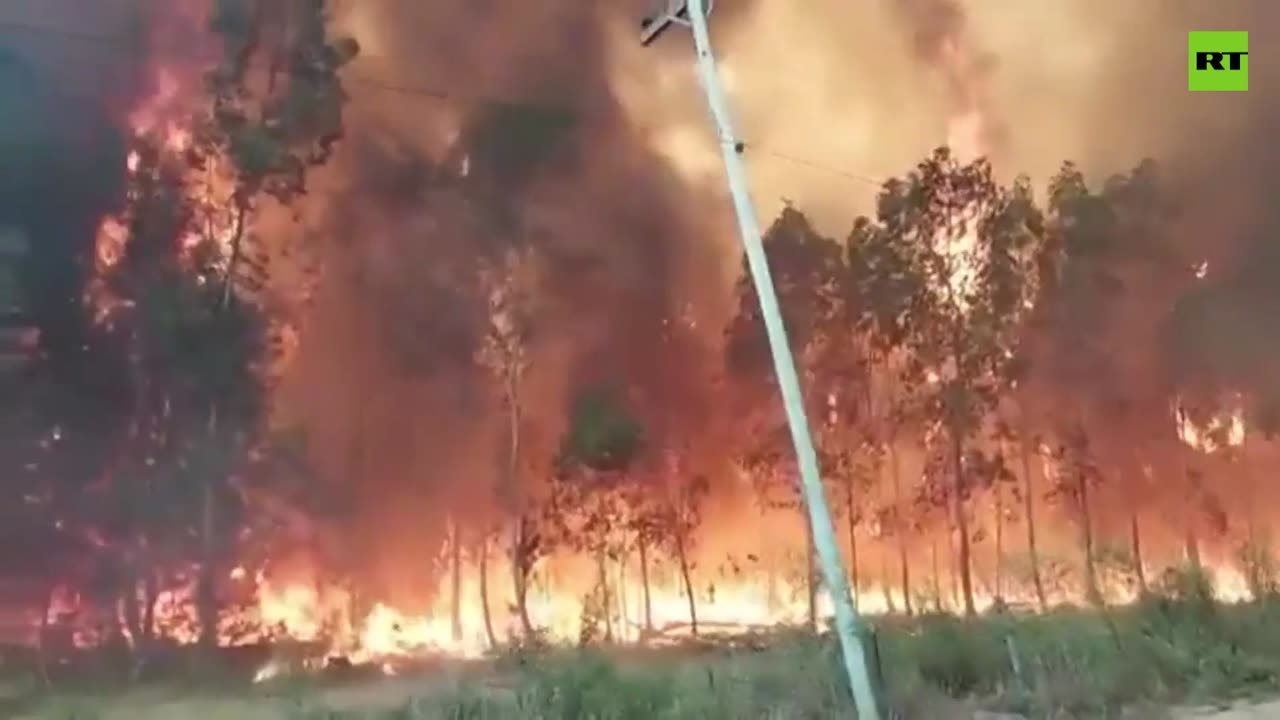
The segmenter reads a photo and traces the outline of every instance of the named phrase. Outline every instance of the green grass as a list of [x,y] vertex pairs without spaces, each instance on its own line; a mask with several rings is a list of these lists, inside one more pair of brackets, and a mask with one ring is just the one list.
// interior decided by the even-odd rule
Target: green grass
[[[192,720],[280,718],[295,720],[415,719],[486,720],[652,720],[852,717],[852,711],[835,644],[827,637],[781,631],[752,645],[756,650],[701,646],[659,649],[557,649],[512,651],[483,664],[440,667],[414,678],[350,681],[343,687],[313,676],[283,678],[227,697],[225,677],[200,697],[189,684],[165,697],[133,695],[129,702],[62,689],[59,696],[40,698],[23,717],[47,720],[184,717]],[[1203,582],[1190,573],[1175,573],[1166,578],[1159,593],[1130,606],[1107,611],[1064,609],[1033,617],[996,613],[968,621],[946,616],[882,619],[877,625],[873,645],[884,679],[882,695],[891,717],[941,720],[972,717],[974,709],[1019,713],[1028,718],[1111,718],[1138,706],[1213,702],[1280,692],[1280,600],[1226,606],[1215,603]]]

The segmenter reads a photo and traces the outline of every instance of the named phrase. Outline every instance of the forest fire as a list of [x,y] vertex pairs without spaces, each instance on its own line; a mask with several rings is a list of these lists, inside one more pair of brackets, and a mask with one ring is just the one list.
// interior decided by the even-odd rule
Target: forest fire
[[[95,215],[82,288],[85,328],[51,311],[47,373],[74,398],[30,399],[33,437],[14,440],[14,506],[24,509],[33,547],[51,547],[39,640],[70,630],[74,646],[271,646],[256,680],[340,660],[396,672],[400,664],[437,656],[472,660],[523,643],[673,643],[824,624],[829,615],[769,373],[751,285],[716,273],[740,263],[717,243],[720,217],[688,204],[691,182],[665,163],[615,97],[611,10],[586,13],[572,29],[599,41],[599,62],[525,62],[561,52],[524,29],[567,22],[528,5],[495,12],[519,32],[500,72],[398,36],[398,28],[475,22],[446,2],[328,16],[319,2],[222,21],[195,23],[209,53],[148,58],[142,96],[119,118],[124,144],[117,206]],[[1035,194],[1030,180],[996,177],[1019,159],[1005,133],[1007,111],[987,96],[993,73],[959,19],[939,21],[938,2],[900,2],[922,63],[942,76],[945,97],[922,146],[947,145],[881,188],[880,201],[836,240],[789,203],[765,238],[812,408],[824,474],[859,612],[874,615],[1051,611],[1056,605],[1130,604],[1191,565],[1230,603],[1260,597],[1271,543],[1263,511],[1276,493],[1262,480],[1277,462],[1270,329],[1240,321],[1271,296],[1248,252],[1256,237],[1187,230],[1217,212],[1144,163],[1098,184],[1068,162]],[[462,84],[555,88],[556,104],[465,101],[424,119],[349,67],[361,50],[339,30],[365,27],[377,54],[410,59],[425,51]],[[1230,398],[1207,414],[1183,405],[1191,396]],[[1241,247],[1239,259],[1203,246],[1208,238]]]

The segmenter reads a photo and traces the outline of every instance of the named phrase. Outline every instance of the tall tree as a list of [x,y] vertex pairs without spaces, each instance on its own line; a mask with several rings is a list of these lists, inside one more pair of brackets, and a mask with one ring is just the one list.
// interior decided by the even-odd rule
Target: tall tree
[[612,589],[607,570],[609,560],[616,560],[624,544],[627,509],[625,504],[630,476],[644,446],[643,427],[618,389],[603,385],[589,388],[578,393],[571,403],[568,426],[557,455],[549,519],[559,542],[593,557],[597,563],[598,579],[595,596],[606,624],[606,641],[614,639]]
[[[1095,482],[1112,473],[1128,474],[1128,487],[1140,487],[1158,455],[1186,454],[1187,449],[1178,444],[1170,408],[1177,400],[1179,384],[1162,349],[1160,334],[1175,298],[1194,282],[1192,269],[1169,239],[1168,224],[1177,214],[1155,164],[1145,160],[1128,173],[1111,177],[1098,188],[1090,187],[1081,171],[1068,161],[1049,184],[1048,237],[1040,259],[1040,293],[1025,347],[1031,370],[1021,401],[1024,434],[1057,435],[1065,449],[1080,445],[1081,434],[1089,439],[1091,476]],[[1136,505],[1130,524],[1135,559],[1142,556]],[[1167,469],[1175,483],[1185,488],[1189,483],[1185,467]],[[1083,486],[1068,495],[1081,503]]]
[[251,239],[254,213],[267,196],[287,205],[306,192],[308,171],[327,162],[344,132],[343,111],[347,98],[338,72],[359,53],[355,39],[331,35],[326,0],[215,0],[209,20],[210,29],[222,43],[223,61],[206,76],[210,102],[199,127],[191,158],[198,170],[231,180],[230,204],[226,277],[222,287],[223,305],[229,302],[235,284],[241,280],[240,265],[247,255],[246,240]]
[[[528,574],[532,566],[526,554],[531,551],[528,535],[534,531],[527,500],[521,492],[521,431],[523,422],[522,383],[530,363],[528,348],[532,338],[532,300],[534,291],[532,257],[527,250],[512,249],[506,252],[499,263],[485,269],[482,280],[488,294],[488,326],[477,358],[500,382],[502,402],[506,409],[507,441],[504,466],[500,470],[499,503],[510,526],[511,538],[510,549],[516,607],[524,634],[529,637],[533,631],[528,613],[527,600]],[[482,581],[487,568],[487,552],[481,552]],[[488,617],[488,596],[481,599]],[[486,529],[483,544],[487,545],[489,533]]]
[[1101,606],[1104,600],[1098,580],[1093,511],[1090,495],[1100,476],[1098,468],[1091,453],[1088,437],[1084,428],[1078,426],[1065,431],[1062,444],[1054,453],[1056,492],[1068,497],[1071,505],[1077,514],[1081,537],[1081,551],[1086,596],[1090,603]]
[[[856,394],[841,391],[858,378],[861,368],[843,302],[844,265],[839,244],[821,235],[800,210],[787,205],[762,238],[780,304],[804,385],[806,407],[815,419],[835,412],[838,422],[818,425],[826,431],[819,434],[819,452],[828,458],[827,469],[833,469],[830,459],[853,439],[843,421],[852,414]],[[761,399],[750,415],[757,428],[745,434],[753,438],[755,445],[744,450],[744,465],[752,475],[765,509],[792,508],[803,515],[806,538],[805,585],[808,590],[811,622],[816,622],[817,573],[812,532],[802,499],[798,476],[788,468],[786,427],[781,408],[769,393],[753,392],[750,397]],[[737,282],[737,311],[726,332],[727,364],[731,374],[758,389],[774,382],[764,325],[744,257],[742,274]]]
[[671,552],[676,560],[688,606],[691,632],[695,638],[699,633],[696,594],[693,575],[696,565],[692,555],[695,549],[697,531],[701,525],[703,504],[710,489],[708,479],[702,475],[691,473],[680,456],[673,452],[669,454],[668,470],[663,487],[646,489],[648,493],[659,492],[661,497],[655,503],[652,523],[658,546]]
[[[343,134],[342,116],[346,98],[339,75],[340,69],[358,54],[355,40],[331,36],[325,0],[296,0],[274,7],[264,0],[217,0],[211,9],[209,28],[222,43],[223,60],[207,74],[208,102],[198,121],[194,142],[187,155],[195,177],[205,179],[206,215],[202,224],[206,264],[218,272],[219,307],[229,316],[239,293],[251,294],[260,287],[266,249],[250,246],[255,211],[267,197],[287,206],[306,193],[308,170],[326,162]],[[212,612],[216,604],[216,553],[219,506],[214,482],[219,470],[212,469],[203,496],[201,532],[204,547],[198,594],[202,620],[202,643],[212,645],[215,641]],[[223,433],[228,413],[222,396],[208,397],[205,426],[212,444]],[[230,197],[216,197],[216,177],[230,182]],[[265,66],[265,75],[252,72]]]
[[997,184],[985,159],[961,166],[946,148],[940,148],[904,179],[887,181],[879,199],[876,219],[859,218],[848,242],[851,272],[863,295],[877,300],[861,308],[876,333],[909,351],[908,371],[919,377],[929,376],[924,405],[948,435],[951,482],[948,495],[957,532],[959,569],[965,612],[975,612],[971,565],[971,541],[967,505],[971,490],[974,445],[999,400],[1010,360],[1008,351],[1020,328],[1034,290],[1033,261],[1043,236],[1043,220],[1025,178],[1006,188]]
[[[202,644],[213,645],[217,640],[219,603],[216,591],[217,572],[233,549],[243,498],[236,475],[245,465],[262,429],[265,369],[271,358],[264,317],[259,307],[244,303],[224,304],[221,291],[226,269],[211,238],[189,245],[196,219],[189,198],[189,174],[158,137],[141,140],[128,205],[122,216],[127,234],[121,258],[104,274],[102,325],[126,347],[131,391],[129,430],[110,469],[110,490],[119,504],[103,503],[109,537],[118,538],[122,554],[116,563],[134,640],[147,639],[159,580],[157,562],[166,557],[195,557],[199,580],[196,602]],[[139,582],[144,585],[144,620],[135,607]],[[190,537],[201,538],[198,549],[186,545]]]

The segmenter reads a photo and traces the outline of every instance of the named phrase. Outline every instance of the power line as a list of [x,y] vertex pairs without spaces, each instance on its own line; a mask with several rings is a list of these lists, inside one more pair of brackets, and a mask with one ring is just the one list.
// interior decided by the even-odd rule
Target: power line
[[[575,118],[582,118],[582,113],[578,110],[557,107],[529,99],[504,98],[493,95],[456,92],[439,88],[415,84],[405,84],[374,77],[345,67],[341,73],[342,80],[383,93],[440,102],[468,103],[513,108],[542,109],[561,112]],[[133,37],[85,32],[18,21],[0,20],[0,32],[7,30],[89,43],[102,50],[115,52],[133,58],[132,62],[144,67],[150,66],[150,59],[137,49]],[[880,187],[884,180],[829,164],[768,148],[754,142],[744,142],[743,147],[766,157],[860,183]],[[200,62],[219,62],[222,58],[211,54],[194,52],[189,48],[179,53],[172,53],[171,57]],[[356,61],[391,61],[388,57],[358,55]],[[269,70],[259,62],[251,64],[251,68],[257,70]]]
[[800,157],[779,152],[758,146],[754,143],[742,143],[746,149],[754,149],[763,154],[770,157],[804,167],[838,176],[861,183],[879,187],[883,185],[884,180],[875,178],[868,175],[842,169],[838,167]]

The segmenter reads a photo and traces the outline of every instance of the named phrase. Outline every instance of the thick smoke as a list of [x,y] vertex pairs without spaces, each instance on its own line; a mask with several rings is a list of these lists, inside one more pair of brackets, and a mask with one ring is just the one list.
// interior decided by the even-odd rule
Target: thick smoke
[[[719,428],[711,379],[738,257],[715,144],[694,75],[687,34],[676,29],[656,47],[641,50],[635,40],[643,3],[435,1],[344,3],[343,27],[360,39],[365,55],[349,73],[349,134],[306,219],[326,270],[304,318],[301,352],[281,391],[281,421],[306,428],[319,470],[347,502],[339,542],[390,590],[418,596],[432,584],[430,562],[450,514],[473,520],[490,510],[503,429],[494,384],[472,359],[486,308],[475,270],[509,246],[533,248],[541,280],[526,407],[526,478],[537,484],[558,439],[565,407],[574,390],[603,380],[623,383],[643,413],[653,447],[685,437],[714,457]],[[1077,160],[1095,181],[1148,156],[1160,158],[1182,201],[1179,247],[1211,264],[1203,291],[1186,297],[1176,320],[1167,306],[1132,321],[1146,328],[1176,327],[1161,373],[1192,373],[1226,385],[1267,382],[1277,358],[1275,228],[1276,61],[1264,51],[1280,21],[1280,7],[1266,0],[1026,3],[1021,0],[721,1],[713,25],[743,135],[762,218],[767,224],[785,198],[811,213],[826,232],[841,237],[856,214],[867,211],[879,180],[904,171],[945,138],[949,119],[977,104],[998,130],[990,144],[1000,174],[1025,172],[1042,184],[1065,159]],[[6,4],[6,18],[89,33],[152,38],[133,52],[14,31],[0,37],[66,93],[95,96],[107,117],[93,124],[109,128],[149,90],[148,49],[161,53],[154,27],[172,14],[173,2],[20,0]],[[1240,94],[1187,94],[1184,73],[1187,29],[1251,29],[1253,90]],[[61,213],[85,241],[118,192],[118,172]],[[86,162],[85,168],[123,168],[114,156]],[[173,30],[168,47],[192,44]],[[47,115],[88,118],[89,113],[52,111]]]
[[[288,413],[309,430],[323,470],[336,483],[359,488],[355,522],[386,577],[404,577],[404,567],[420,567],[443,537],[448,515],[472,521],[492,512],[492,495],[505,444],[498,386],[473,359],[485,321],[486,299],[477,282],[479,269],[510,247],[528,248],[539,270],[525,409],[525,482],[535,489],[543,480],[573,393],[601,382],[620,385],[644,418],[649,447],[662,449],[673,436],[697,431],[708,392],[706,368],[713,352],[690,327],[713,298],[705,290],[722,285],[714,234],[720,210],[699,208],[701,198],[650,150],[617,101],[611,78],[610,42],[616,27],[637,22],[621,12],[569,2],[502,4],[460,2],[357,5],[346,21],[370,56],[352,73],[353,108],[342,167],[335,168],[346,188],[322,223],[338,233],[296,367],[286,391]],[[392,96],[358,81],[373,68],[415,87],[437,88],[453,97]],[[429,569],[416,580],[385,583],[389,592],[426,589]]]
[[[352,451],[375,465],[346,475],[348,482],[379,484],[368,518],[389,538],[423,536],[424,519],[481,506],[496,462],[497,407],[486,376],[468,362],[482,305],[468,278],[475,261],[508,244],[532,243],[544,261],[536,359],[530,376],[528,477],[535,483],[560,431],[564,405],[576,386],[619,377],[636,393],[656,442],[680,423],[714,453],[713,416],[692,411],[711,396],[706,380],[738,256],[722,193],[722,171],[693,74],[687,36],[677,31],[649,50],[635,44],[635,16],[560,2],[500,9],[489,4],[439,2],[414,6],[360,5],[347,20],[372,57],[353,73],[353,127],[347,160],[346,260],[331,265],[366,275],[363,287],[329,278],[294,385],[311,398],[297,406],[338,469]],[[1207,27],[1266,28],[1267,4],[1122,3],[1102,8],[1085,0],[1041,6],[1007,0],[979,3],[914,0],[806,4],[763,0],[725,5],[714,24],[765,223],[784,199],[795,201],[837,237],[869,202],[879,179],[902,171],[944,140],[956,114],[980,111],[992,132],[982,140],[1005,178],[1025,171],[1041,184],[1067,159],[1078,161],[1094,181],[1156,156],[1183,203],[1180,243],[1220,267],[1264,237],[1269,165],[1255,163],[1275,114],[1261,79],[1249,95],[1190,95],[1184,85],[1186,30]],[[406,85],[441,89],[453,99],[396,96],[360,86],[355,76],[375,70]],[[1170,305],[1132,310],[1154,350],[1172,321]],[[569,125],[524,147],[508,138],[548,115]],[[672,346],[662,322],[680,315],[688,303],[700,329]],[[1265,328],[1238,328],[1228,358],[1264,346]],[[351,423],[364,412],[381,418],[361,427],[363,450],[351,451]],[[1152,378],[1172,375],[1169,356],[1149,353],[1137,362],[1160,364]],[[1181,336],[1194,339],[1222,322],[1182,324]],[[381,552],[391,568],[411,559]],[[1217,313],[1241,299],[1226,291]],[[1264,59],[1253,68],[1256,79],[1269,76]],[[401,199],[395,209],[382,208],[378,197]],[[465,156],[469,181],[456,183]],[[1229,263],[1210,277],[1230,279]],[[334,394],[306,389],[340,385]]]

